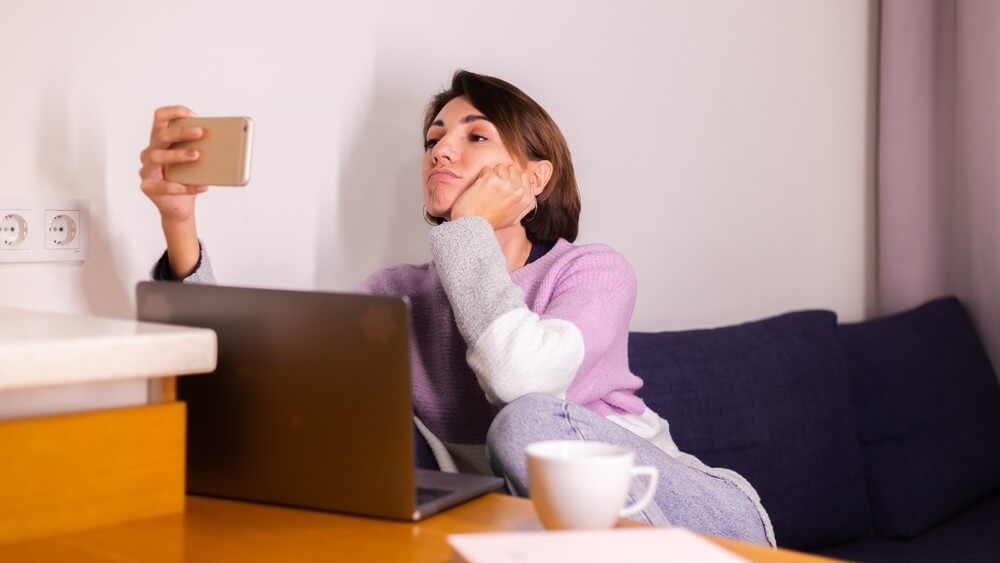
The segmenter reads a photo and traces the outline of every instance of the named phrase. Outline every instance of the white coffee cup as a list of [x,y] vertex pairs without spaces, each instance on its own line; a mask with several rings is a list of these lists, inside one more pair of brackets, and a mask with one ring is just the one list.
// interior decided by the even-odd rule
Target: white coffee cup
[[[657,487],[658,470],[650,466],[634,466],[634,453],[629,448],[600,442],[582,441],[547,441],[530,444],[526,449],[530,495],[543,524],[547,529],[599,529],[612,527],[618,518],[632,515],[643,509],[652,499]],[[633,478],[637,475],[647,475],[650,479],[647,490],[632,506],[624,507]]]

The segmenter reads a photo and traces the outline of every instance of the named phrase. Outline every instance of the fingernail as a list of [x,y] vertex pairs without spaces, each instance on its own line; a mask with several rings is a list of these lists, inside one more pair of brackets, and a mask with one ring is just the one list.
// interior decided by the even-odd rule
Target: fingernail
[[200,127],[194,127],[196,128],[192,128],[192,130],[193,134],[200,135],[203,133],[203,129]]
[[188,150],[185,152],[185,156],[189,158],[193,158],[197,157],[199,151],[195,150]]

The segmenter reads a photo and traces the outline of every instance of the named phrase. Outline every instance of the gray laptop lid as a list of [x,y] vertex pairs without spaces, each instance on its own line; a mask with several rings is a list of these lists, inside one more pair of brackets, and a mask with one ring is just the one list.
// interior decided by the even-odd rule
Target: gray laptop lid
[[403,298],[364,295],[260,289],[144,281],[136,286],[139,320],[215,329],[218,337],[218,365],[214,374],[178,378],[178,398],[188,406],[187,489],[191,493],[404,519],[413,518],[415,504],[414,463],[409,371],[409,324],[407,304]]

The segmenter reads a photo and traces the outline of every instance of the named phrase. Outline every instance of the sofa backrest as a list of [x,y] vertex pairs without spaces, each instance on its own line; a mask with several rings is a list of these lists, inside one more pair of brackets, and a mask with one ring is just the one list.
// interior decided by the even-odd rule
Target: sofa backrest
[[632,371],[645,380],[639,394],[651,408],[668,421],[677,446],[710,465],[737,470],[755,486],[773,522],[778,543],[783,546],[805,548],[838,543],[866,533],[871,527],[860,449],[857,442],[846,362],[837,335],[837,317],[830,311],[808,311],[791,313],[755,322],[707,330],[630,334],[630,362]]
[[915,309],[876,320],[842,326],[839,331],[851,374],[853,399],[875,528],[879,535],[892,538],[912,538],[993,492],[1000,491],[1000,385],[964,307],[955,297],[936,300]]

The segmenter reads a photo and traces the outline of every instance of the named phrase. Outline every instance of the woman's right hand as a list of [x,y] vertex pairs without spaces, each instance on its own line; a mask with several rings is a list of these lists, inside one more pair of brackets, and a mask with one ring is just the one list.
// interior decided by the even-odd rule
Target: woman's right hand
[[168,128],[169,123],[176,119],[195,116],[191,110],[182,106],[168,106],[155,110],[149,145],[140,153],[141,167],[139,171],[142,190],[158,208],[161,216],[161,224],[166,241],[169,266],[174,279],[183,279],[195,269],[200,260],[200,247],[194,217],[194,205],[197,194],[205,192],[208,186],[192,186],[166,181],[164,174],[164,165],[197,160],[199,156],[196,151],[172,149],[174,143],[200,139],[204,133],[200,128]]
[[207,191],[207,186],[192,186],[166,181],[164,173],[164,165],[198,160],[197,151],[170,149],[174,143],[200,139],[203,135],[202,128],[168,128],[170,122],[176,119],[195,116],[194,112],[183,106],[166,106],[155,110],[149,144],[140,154],[141,167],[139,173],[142,190],[158,208],[165,227],[191,222],[194,218],[194,203],[197,194]]

